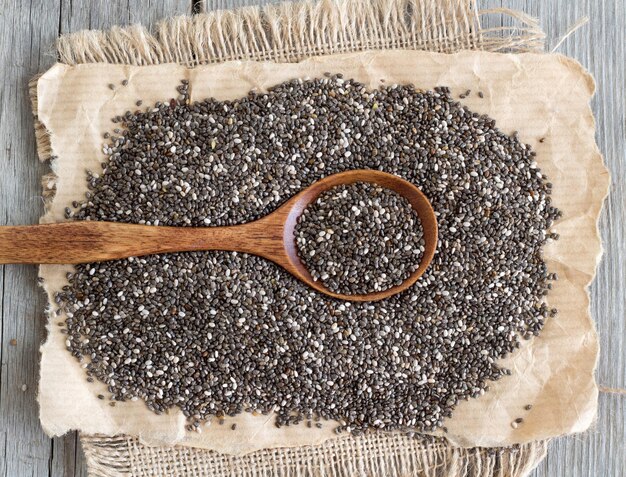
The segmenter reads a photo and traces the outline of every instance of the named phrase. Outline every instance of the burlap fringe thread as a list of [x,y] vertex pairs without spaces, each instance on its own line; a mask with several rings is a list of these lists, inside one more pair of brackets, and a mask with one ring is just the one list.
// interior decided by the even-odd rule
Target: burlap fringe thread
[[82,442],[89,469],[89,475],[95,477],[161,476],[176,477],[216,476],[243,477],[352,477],[357,476],[388,477],[515,477],[528,475],[547,452],[546,442],[537,442],[513,448],[491,449],[463,449],[436,442],[429,443],[397,433],[393,434],[378,433],[359,437],[349,437],[328,441],[322,445],[291,448],[267,449],[241,456],[235,456],[186,447],[146,447],[135,438],[127,437],[82,436]]
[[[234,60],[295,62],[311,56],[379,49],[413,49],[449,53],[465,49],[505,52],[543,51],[545,35],[534,18],[509,9],[477,10],[475,0],[310,0],[304,2],[252,7],[171,18],[160,22],[153,33],[142,26],[116,27],[108,31],[82,31],[62,36],[57,43],[58,61],[70,65],[97,63],[143,65],[179,63],[190,67]],[[185,447],[149,447],[132,437],[81,436],[90,475],[96,477],[162,476],[317,477],[327,476],[468,477],[473,476],[524,477],[545,457],[547,443],[537,442],[513,448],[461,449],[441,442],[408,438],[400,433],[376,433],[367,436],[336,439],[320,445],[295,448],[266,449],[242,456],[223,455],[212,451]],[[50,161],[52,172],[43,177],[43,197],[48,203],[54,198],[56,177],[53,152],[48,131],[37,118],[37,77],[29,85],[35,120],[36,137],[40,161]],[[489,14],[505,15],[518,21],[520,26],[483,29],[480,18]]]
[[[452,52],[464,49],[476,49],[492,51],[536,51],[544,48],[544,33],[534,19],[522,13],[506,9],[478,11],[474,0],[323,0],[252,7],[207,13],[191,17],[181,16],[158,23],[154,35],[141,26],[116,27],[108,31],[84,31],[62,36],[57,43],[59,60],[65,64],[104,63],[146,65],[172,62],[190,66],[235,60],[294,62],[311,56],[376,49],[415,49],[442,52]],[[480,17],[490,13],[506,14],[520,21],[521,26],[490,29],[481,29]]]
[[[542,52],[545,45],[545,34],[535,19],[521,12],[503,8],[478,11],[475,0],[310,0],[302,2],[248,7],[166,19],[156,25],[154,33],[140,25],[113,28],[107,31],[86,30],[61,36],[56,45],[59,62],[70,65],[97,63],[140,65],[175,63],[191,66],[239,60],[295,62],[311,56],[379,49],[412,49],[449,53],[465,49],[518,53],[531,51]],[[35,128],[39,158],[43,161],[54,159],[49,136],[44,126],[35,118]],[[486,15],[503,15],[517,21],[518,25],[485,29],[479,20]],[[55,176],[53,172],[42,178],[44,203],[53,199],[55,191]],[[36,81],[35,77],[30,84],[33,111],[37,112]]]

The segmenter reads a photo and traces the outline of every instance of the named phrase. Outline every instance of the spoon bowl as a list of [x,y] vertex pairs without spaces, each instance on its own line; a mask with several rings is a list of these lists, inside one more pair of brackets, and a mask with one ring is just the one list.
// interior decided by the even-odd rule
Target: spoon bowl
[[[437,246],[437,220],[433,209],[427,197],[413,184],[397,176],[384,172],[372,170],[352,170],[329,176],[316,182],[289,200],[282,206],[287,214],[283,227],[283,240],[284,248],[290,263],[290,273],[316,290],[338,299],[353,301],[378,301],[403,291],[412,286],[423,274],[431,262]],[[425,249],[420,261],[419,267],[399,285],[381,291],[365,294],[355,294],[351,295],[336,293],[329,290],[319,281],[315,281],[306,267],[299,258],[295,232],[296,225],[305,208],[317,200],[320,194],[340,185],[348,185],[357,182],[365,182],[375,184],[395,192],[406,199],[418,215],[422,226]]]
[[[323,178],[292,197],[273,212],[257,220],[239,225],[220,227],[178,227],[139,225],[114,222],[84,221],[26,226],[0,226],[0,264],[17,263],[46,264],[69,264],[88,263],[154,254],[212,250],[235,251],[257,255],[272,261],[315,290],[335,298],[350,301],[378,301],[403,291],[413,285],[424,272],[432,260],[437,244],[437,220],[431,205],[425,195],[413,184],[395,175],[373,170],[351,170]],[[326,288],[321,282],[315,281],[298,256],[295,229],[298,219],[306,207],[314,202],[321,193],[340,185],[348,185],[357,182],[373,183],[397,193],[407,199],[419,217],[423,230],[425,249],[418,268],[401,284],[379,292],[355,295],[335,293]]]

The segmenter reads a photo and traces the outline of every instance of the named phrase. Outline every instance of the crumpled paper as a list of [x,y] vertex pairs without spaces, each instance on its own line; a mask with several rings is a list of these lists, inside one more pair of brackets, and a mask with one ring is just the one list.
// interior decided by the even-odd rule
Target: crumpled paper
[[[37,80],[37,115],[49,132],[56,175],[56,195],[41,223],[65,221],[63,209],[73,200],[81,200],[86,192],[85,169],[97,170],[104,159],[102,134],[113,129],[112,117],[134,108],[138,98],[147,104],[172,98],[181,79],[189,79],[191,101],[211,97],[232,99],[246,95],[253,87],[262,90],[289,79],[319,77],[326,71],[343,74],[375,88],[383,83],[412,83],[422,90],[448,85],[456,97],[470,88],[474,93],[461,101],[473,110],[495,118],[500,129],[508,133],[518,130],[520,139],[537,151],[537,163],[554,184],[553,201],[564,213],[554,228],[562,238],[544,247],[549,270],[560,275],[547,299],[550,305],[559,309],[558,317],[548,319],[540,337],[530,340],[500,364],[511,369],[513,374],[489,385],[491,389],[479,398],[461,402],[446,423],[448,439],[459,446],[504,446],[586,430],[594,419],[598,390],[593,376],[598,352],[597,337],[589,314],[586,288],[592,279],[602,251],[596,222],[610,181],[594,139],[594,121],[589,105],[595,82],[576,61],[559,55],[524,54],[512,55],[481,52],[462,52],[451,55],[413,51],[381,51],[318,57],[294,64],[235,62],[189,68],[172,64],[139,67],[103,64],[55,65]],[[65,317],[50,314],[48,339],[41,348],[41,377],[39,387],[40,418],[45,432],[54,437],[75,429],[87,433],[126,434],[140,437],[145,443],[190,445],[238,455],[262,448],[307,445],[335,437],[329,424],[321,429],[298,426],[275,428],[272,416],[256,416],[246,413],[227,419],[223,427],[214,422],[199,433],[185,431],[185,417],[178,409],[157,417],[141,401],[122,403],[113,408],[96,396],[107,391],[102,383],[87,384],[82,366],[65,350],[65,338],[58,325]],[[49,298],[65,284],[65,274],[72,267],[45,265],[40,270]],[[524,423],[514,430],[510,422],[522,416]],[[109,82],[118,85],[126,78],[128,86],[108,89]],[[523,410],[526,404],[533,404],[532,411]],[[236,421],[237,431],[229,428]]]

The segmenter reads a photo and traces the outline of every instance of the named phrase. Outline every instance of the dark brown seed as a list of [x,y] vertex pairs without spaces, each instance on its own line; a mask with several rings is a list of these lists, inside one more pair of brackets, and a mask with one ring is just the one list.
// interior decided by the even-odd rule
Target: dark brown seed
[[424,248],[423,231],[419,217],[407,199],[390,190],[367,183],[358,182],[353,184],[336,187],[321,194],[314,203],[308,206],[299,218],[295,228],[295,234],[299,257],[311,274],[314,280],[320,280],[330,291],[351,295],[382,291],[402,283],[419,267]]
[[[344,420],[338,431],[362,432],[384,421],[387,429],[405,429],[405,422],[416,422],[411,432],[436,430],[453,414],[456,402],[488,392],[490,382],[512,373],[493,364],[517,349],[521,339],[537,336],[552,313],[543,300],[549,273],[540,251],[560,213],[550,202],[551,189],[536,168],[534,151],[516,138],[500,132],[491,118],[469,111],[454,100],[448,87],[425,91],[402,85],[383,85],[373,92],[357,82],[332,75],[312,81],[295,80],[226,103],[212,99],[188,103],[188,84],[181,83],[174,101],[168,98],[139,112],[126,112],[111,119],[121,131],[105,145],[107,158],[101,175],[89,177],[88,191],[70,218],[179,226],[215,226],[240,224],[266,215],[302,188],[327,175],[350,169],[381,169],[418,184],[437,210],[441,238],[433,264],[414,288],[380,303],[345,303],[320,296],[271,263],[254,256],[224,252],[188,252],[79,265],[55,302],[68,318],[61,332],[70,353],[87,366],[86,375],[107,383],[111,397],[119,403],[137,397],[158,415],[178,406],[188,417],[191,429],[214,414],[234,416],[250,406],[265,416],[278,407],[275,426],[295,425],[311,416],[318,425],[321,419]],[[398,372],[409,376],[402,386],[388,378]],[[493,293],[492,284],[496,281],[511,294]],[[429,406],[408,408],[406,397]],[[398,363],[419,363],[419,369],[400,368]],[[372,395],[390,396],[383,407]],[[465,337],[460,341],[449,335],[451,329]],[[352,284],[363,277],[351,276],[346,279]],[[440,368],[435,378],[429,371]]]

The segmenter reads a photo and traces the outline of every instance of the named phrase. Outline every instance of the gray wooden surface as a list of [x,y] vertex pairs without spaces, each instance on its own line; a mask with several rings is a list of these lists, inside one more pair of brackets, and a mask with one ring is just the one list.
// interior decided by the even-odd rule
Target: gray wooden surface
[[[591,22],[565,41],[558,51],[576,58],[595,75],[599,89],[593,104],[597,122],[597,140],[613,176],[612,191],[604,210],[601,224],[605,253],[592,288],[592,309],[602,345],[597,377],[602,389],[597,424],[587,433],[555,439],[552,443],[547,458],[534,473],[532,477],[617,477],[626,474],[626,334],[625,325],[626,185],[625,78],[626,10],[623,0],[483,0],[480,5],[486,8],[503,6],[523,10],[540,19],[552,46],[579,17],[588,16]],[[51,44],[59,34],[86,28],[104,28],[114,25],[140,22],[148,24],[167,15],[261,3],[263,0],[47,0],[0,0],[0,169],[0,225],[35,223],[42,211],[39,179],[45,168],[37,163],[27,87],[28,79],[55,62]],[[35,266],[3,266],[0,273],[0,477],[45,476],[86,476],[84,460],[75,434],[53,439],[44,436],[38,421],[36,397],[38,348],[45,336],[43,295],[37,288]],[[485,19],[489,27],[510,24],[501,15],[492,15]]]

